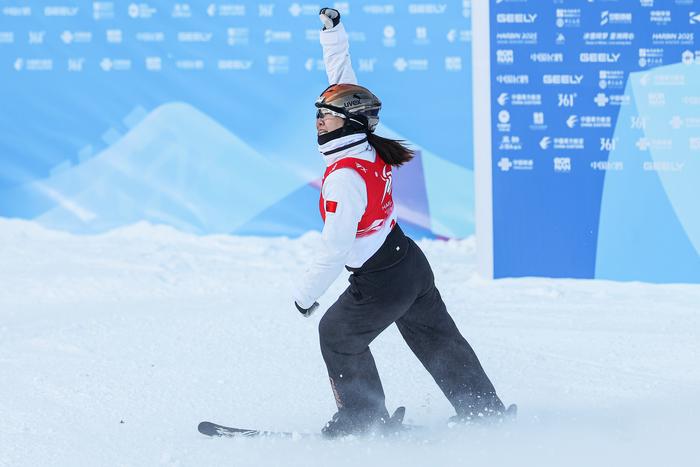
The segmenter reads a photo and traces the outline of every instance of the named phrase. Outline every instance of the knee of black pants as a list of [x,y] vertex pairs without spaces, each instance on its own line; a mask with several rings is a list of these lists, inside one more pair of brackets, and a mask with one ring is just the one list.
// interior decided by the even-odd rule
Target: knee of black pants
[[354,339],[351,330],[339,320],[334,319],[332,313],[326,313],[319,322],[319,336],[322,352],[332,352],[350,355],[360,353],[366,349],[367,345],[358,341],[358,339]]

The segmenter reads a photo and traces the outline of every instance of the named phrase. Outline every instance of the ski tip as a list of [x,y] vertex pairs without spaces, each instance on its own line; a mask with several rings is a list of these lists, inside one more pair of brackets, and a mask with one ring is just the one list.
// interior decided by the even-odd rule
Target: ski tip
[[390,418],[391,422],[399,425],[403,423],[403,421],[405,414],[406,409],[404,406],[400,406],[395,410],[393,414]]
[[515,419],[517,416],[518,410],[518,406],[515,404],[510,404],[506,410],[505,409],[505,414],[506,418],[511,419]]
[[207,421],[203,421],[199,423],[198,427],[198,431],[202,434],[209,436],[218,436],[220,435],[218,431],[216,429],[214,424],[210,422]]

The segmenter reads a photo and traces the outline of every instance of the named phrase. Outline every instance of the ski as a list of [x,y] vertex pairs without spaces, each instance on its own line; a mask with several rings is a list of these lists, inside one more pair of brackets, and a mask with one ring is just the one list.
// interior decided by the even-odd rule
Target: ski
[[320,437],[320,433],[306,433],[279,431],[272,431],[231,427],[221,425],[207,421],[203,421],[198,426],[198,431],[203,434],[212,437],[252,438],[257,437],[283,438],[296,439],[301,438]]
[[[315,433],[294,432],[286,431],[276,431],[230,427],[207,421],[204,421],[198,424],[198,431],[204,435],[212,437],[251,438],[257,437],[298,439],[309,438],[321,438],[321,433]],[[391,426],[408,429],[402,424],[405,412],[405,407],[398,407],[390,419]]]

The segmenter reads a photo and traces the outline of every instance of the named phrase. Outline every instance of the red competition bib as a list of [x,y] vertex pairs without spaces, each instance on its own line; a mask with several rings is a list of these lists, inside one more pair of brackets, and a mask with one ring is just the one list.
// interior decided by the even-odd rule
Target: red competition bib
[[[381,229],[393,211],[392,184],[392,168],[377,154],[374,162],[353,158],[344,158],[327,168],[324,174],[322,185],[330,174],[336,170],[343,168],[349,168],[355,170],[364,180],[367,192],[367,206],[363,215],[358,224],[356,237],[362,237],[367,236]],[[339,203],[335,200],[324,200],[322,188],[319,204],[320,213],[325,223],[327,213],[335,213]]]

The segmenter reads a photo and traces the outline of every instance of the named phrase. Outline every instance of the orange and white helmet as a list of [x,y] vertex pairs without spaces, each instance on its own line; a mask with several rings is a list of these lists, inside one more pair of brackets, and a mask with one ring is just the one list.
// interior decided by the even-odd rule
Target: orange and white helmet
[[382,105],[380,99],[367,89],[361,86],[353,84],[333,84],[323,91],[316,101],[315,106],[320,109],[324,108],[339,116],[358,123],[363,127],[370,132],[374,131],[379,121],[378,115]]

